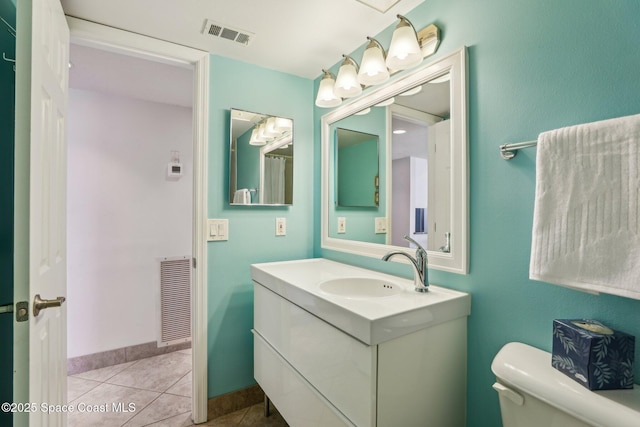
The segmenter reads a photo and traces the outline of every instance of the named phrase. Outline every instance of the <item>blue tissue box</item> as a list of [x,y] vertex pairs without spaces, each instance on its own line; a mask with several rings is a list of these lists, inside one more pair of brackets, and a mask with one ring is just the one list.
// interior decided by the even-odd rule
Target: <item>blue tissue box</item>
[[635,337],[626,333],[613,330],[594,320],[575,319],[573,320],[553,320],[553,329],[552,366],[591,390],[632,389],[634,380],[633,372],[634,366]]

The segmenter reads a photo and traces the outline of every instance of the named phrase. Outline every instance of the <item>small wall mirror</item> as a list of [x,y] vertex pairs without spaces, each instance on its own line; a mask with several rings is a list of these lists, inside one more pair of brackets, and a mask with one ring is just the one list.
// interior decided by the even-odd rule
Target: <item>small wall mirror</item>
[[[402,250],[412,254],[415,249],[402,237],[408,235],[428,250],[429,267],[464,274],[468,273],[468,192],[466,72],[466,49],[462,48],[457,52],[419,68],[412,72],[334,110],[322,117],[322,189],[322,244],[324,248],[380,258],[390,250]],[[344,129],[362,135],[361,140],[375,137],[379,166],[375,182],[365,173],[348,175],[349,186],[366,193],[373,186],[375,204],[363,205],[342,203],[340,193],[341,181],[345,178],[340,160],[341,141]]]
[[336,185],[336,206],[341,207],[375,207],[379,205],[378,188],[379,163],[378,146],[379,136],[372,134],[349,129],[337,128],[335,136],[337,166],[335,179]]
[[236,109],[231,109],[230,129],[229,201],[231,205],[270,206],[293,205],[293,119],[273,116]]

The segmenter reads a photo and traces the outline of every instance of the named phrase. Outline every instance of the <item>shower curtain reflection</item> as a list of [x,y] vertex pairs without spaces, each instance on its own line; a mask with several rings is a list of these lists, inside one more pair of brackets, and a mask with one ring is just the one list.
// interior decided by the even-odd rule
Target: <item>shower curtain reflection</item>
[[265,164],[264,181],[264,196],[263,203],[268,204],[285,204],[285,175],[286,159],[283,157],[279,157],[266,155],[264,160]]

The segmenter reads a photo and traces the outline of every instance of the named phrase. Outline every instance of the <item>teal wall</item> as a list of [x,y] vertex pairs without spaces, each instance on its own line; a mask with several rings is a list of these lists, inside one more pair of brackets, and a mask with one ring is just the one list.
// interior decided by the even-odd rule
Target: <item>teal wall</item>
[[[253,375],[253,349],[251,329],[253,325],[253,290],[250,274],[250,264],[254,263],[307,258],[313,256],[313,137],[313,81],[213,55],[210,62],[210,117],[208,218],[229,218],[229,240],[225,242],[210,242],[208,246],[208,386],[210,398],[256,384]],[[229,124],[231,108],[290,118],[294,121],[294,168],[295,174],[293,207],[229,206]],[[286,217],[287,236],[275,237],[275,217]]]
[[339,148],[338,153],[338,172],[337,176],[338,192],[338,201],[340,205],[356,207],[369,206],[375,204],[375,178],[379,175],[378,162],[378,138],[373,139],[349,146]]
[[[0,61],[0,154],[0,211],[0,305],[12,303],[14,298],[13,291],[13,242],[14,196],[13,192],[14,174],[14,128],[15,110],[14,106],[15,90],[15,75],[12,64],[4,61]],[[13,346],[2,344],[0,350],[0,402],[13,402]],[[4,52],[8,58],[15,58],[15,37],[9,33],[4,23],[0,22],[0,51]],[[13,314],[0,314],[0,336],[5,343],[11,343],[13,339]],[[15,3],[9,0],[0,0],[0,15],[15,28],[16,8]],[[0,425],[9,425],[13,422],[11,413],[0,412]]]
[[[236,156],[237,168],[237,189],[260,189],[260,146],[249,145],[250,136],[253,128],[237,138]],[[256,197],[257,193],[252,193],[252,197]],[[258,202],[257,198],[252,202]]]
[[[600,0],[527,1],[517,0],[428,0],[406,15],[418,29],[435,22],[442,31],[442,42],[433,60],[466,45],[469,56],[470,247],[470,273],[466,276],[430,271],[434,283],[472,293],[472,313],[468,323],[468,427],[494,427],[500,425],[498,399],[491,387],[494,381],[490,366],[493,357],[505,343],[518,340],[550,352],[552,319],[580,317],[598,319],[610,326],[638,336],[636,355],[640,355],[640,301],[607,295],[595,296],[528,279],[535,176],[535,149],[522,150],[512,161],[502,160],[497,152],[499,144],[533,140],[540,132],[570,125],[640,113],[640,55],[637,47],[640,36],[640,2],[629,0],[604,1]],[[410,277],[409,266],[392,266],[377,260],[323,250],[320,246],[320,118],[328,109],[315,109],[315,255],[330,258]],[[377,37],[384,46],[388,46],[393,26]],[[640,363],[636,363],[636,382],[640,382]],[[352,56],[361,59],[361,49]]]

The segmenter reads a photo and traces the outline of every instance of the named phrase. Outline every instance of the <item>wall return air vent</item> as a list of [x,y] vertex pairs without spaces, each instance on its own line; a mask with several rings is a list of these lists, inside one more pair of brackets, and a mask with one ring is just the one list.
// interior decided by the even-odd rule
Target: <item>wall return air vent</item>
[[252,40],[255,34],[248,31],[235,28],[210,20],[206,20],[204,29],[203,30],[203,34],[235,42],[243,45],[248,46]]

